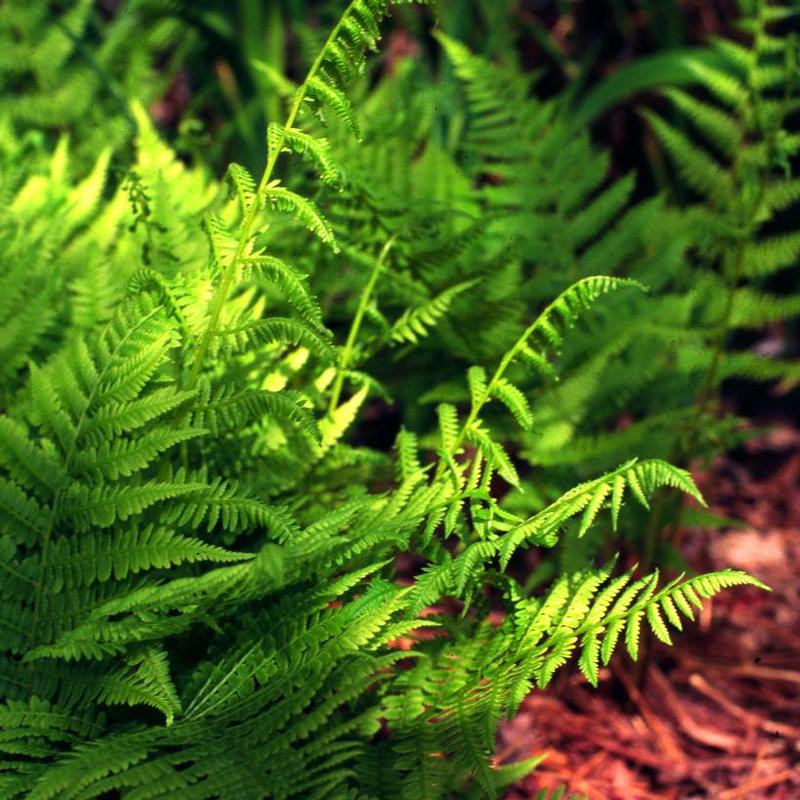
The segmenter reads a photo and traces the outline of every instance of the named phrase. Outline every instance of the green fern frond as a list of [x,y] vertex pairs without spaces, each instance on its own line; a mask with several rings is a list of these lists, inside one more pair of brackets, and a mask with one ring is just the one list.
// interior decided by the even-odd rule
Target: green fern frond
[[44,575],[50,591],[57,593],[64,588],[68,589],[111,580],[122,581],[129,575],[156,568],[166,568],[174,565],[201,561],[224,562],[250,558],[250,554],[234,553],[196,539],[183,536],[167,529],[149,525],[140,529],[135,528],[108,533],[90,532],[79,538],[65,537],[54,540]]
[[525,331],[516,344],[506,355],[501,366],[503,370],[517,357],[524,347],[534,347],[545,353],[559,350],[563,342],[564,332],[575,325],[580,315],[592,307],[599,298],[609,292],[628,287],[646,291],[640,283],[634,280],[602,276],[591,276],[578,281],[556,298]]
[[748,247],[742,270],[743,275],[750,278],[765,277],[784,269],[797,266],[800,261],[800,232],[795,232],[788,234],[771,237],[755,242]]
[[256,181],[246,168],[233,162],[228,165],[228,174],[235,189],[238,196],[243,214],[247,214],[253,208],[257,201],[257,190]]
[[318,425],[315,418],[302,404],[299,398],[288,392],[277,392],[262,390],[244,389],[239,391],[233,386],[222,386],[213,391],[208,387],[201,394],[193,419],[196,425],[207,427],[215,437],[226,431],[244,428],[267,416],[295,425],[317,441],[320,436]]
[[[620,636],[624,634],[627,649],[632,658],[637,658],[642,622],[646,622],[656,636],[666,642],[670,640],[664,617],[679,630],[681,622],[679,612],[693,620],[691,606],[702,607],[701,597],[710,598],[726,587],[737,585],[752,585],[765,588],[761,582],[745,573],[729,570],[699,576],[682,581],[679,577],[657,591],[658,572],[645,576],[632,584],[630,572],[608,583],[609,569],[578,576],[574,588],[563,582],[556,585],[534,614],[520,646],[528,652],[527,663],[535,669],[537,683],[541,686],[547,685],[556,669],[564,664],[576,649],[580,649],[579,667],[591,684],[597,685],[599,664],[609,662]],[[531,630],[536,630],[536,636],[531,638]]]
[[526,397],[518,388],[505,378],[500,378],[492,383],[492,396],[501,401],[514,416],[520,426],[524,429],[529,429],[533,422],[533,416]]
[[[379,39],[386,0],[352,0],[301,82],[272,76],[271,110],[286,100],[288,117],[266,130],[266,167],[258,179],[234,163],[225,192],[199,150],[182,160],[160,141],[142,106],[132,106],[138,133],[127,179],[108,175],[108,165],[128,158],[114,143],[87,167],[73,166],[71,147],[0,124],[0,571],[0,749],[6,753],[0,795],[11,798],[182,797],[204,800],[261,797],[369,800],[498,796],[539,762],[493,765],[496,730],[535,685],[544,686],[571,657],[592,684],[621,642],[635,658],[643,628],[666,643],[706,598],[729,586],[764,586],[736,570],[674,580],[659,588],[657,573],[615,575],[615,565],[572,571],[589,551],[552,559],[522,587],[507,567],[522,546],[553,547],[562,533],[582,545],[607,510],[615,530],[627,498],[646,508],[660,487],[673,487],[702,501],[689,473],[656,458],[692,427],[690,405],[705,379],[710,393],[725,375],[754,374],[792,380],[791,363],[706,347],[729,329],[793,315],[795,301],[749,283],[793,266],[794,233],[755,235],[768,220],[780,227],[797,198],[794,178],[782,176],[800,141],[783,125],[781,29],[755,28],[714,57],[697,56],[704,100],[668,90],[677,113],[691,118],[674,145],[725,169],[731,194],[683,214],[666,197],[641,201],[635,174],[614,180],[610,155],[562,122],[562,100],[538,101],[529,79],[440,36],[466,98],[453,91],[444,110],[420,60],[402,59],[358,83],[359,111],[347,91]],[[43,63],[11,87],[45,97],[60,74],[73,92],[70,34],[94,57],[117,48],[88,0],[67,0],[63,34],[40,40],[50,12],[35,5],[10,12]],[[698,453],[732,428],[703,410]],[[0,75],[26,49],[0,24]],[[107,22],[134,48],[137,12]],[[307,110],[342,117],[323,137]],[[162,47],[173,41],[172,17],[159,15]],[[287,20],[275,7],[265,28],[275,34]],[[301,157],[312,169],[283,170],[286,155]],[[366,141],[356,147],[348,133],[362,122]],[[337,360],[332,334],[350,330]],[[622,290],[653,286],[651,299]],[[340,191],[314,190],[318,176]],[[682,55],[683,81],[695,57]]]
[[736,119],[712,105],[699,101],[683,90],[671,89],[666,91],[666,95],[673,103],[679,111],[686,115],[693,124],[705,137],[709,143],[719,148],[723,155],[731,158],[742,141],[742,133]]
[[339,252],[340,249],[333,230],[312,201],[274,183],[266,187],[263,191],[263,197],[268,206],[274,210],[290,213],[303,225],[325,243],[331,246],[334,252]]
[[267,255],[253,255],[244,257],[241,262],[243,269],[257,273],[262,278],[276,286],[305,322],[324,332],[324,325],[322,319],[322,312],[317,301],[310,293],[303,279],[287,264],[278,258]]
[[480,281],[474,280],[459,283],[447,289],[423,305],[413,308],[407,309],[392,326],[389,332],[392,342],[396,344],[406,342],[413,344],[417,344],[421,338],[428,336],[431,328],[439,323],[442,317],[446,315],[452,303],[457,296],[475,286]]
[[676,164],[681,176],[687,184],[702,196],[722,206],[733,195],[733,189],[730,177],[724,166],[710,156],[703,150],[695,146],[689,138],[663,119],[650,112],[642,113]]
[[531,539],[545,546],[554,546],[558,531],[568,520],[582,513],[580,530],[581,536],[588,531],[600,510],[609,503],[615,525],[626,487],[641,505],[647,507],[649,497],[661,486],[669,486],[688,494],[702,503],[702,498],[689,473],[660,460],[653,460],[638,462],[634,460],[603,476],[575,487],[554,503],[502,536],[500,542],[501,566],[506,567],[516,549],[525,541]]
[[100,686],[98,700],[103,703],[132,705],[143,704],[149,705],[163,713],[168,726],[174,722],[175,716],[181,712],[181,706],[177,691],[171,677],[166,653],[162,648],[150,647],[131,658],[125,668],[109,675]]
[[326,183],[335,186],[340,185],[342,178],[341,170],[336,163],[333,156],[330,143],[327,139],[315,137],[296,128],[288,129],[282,127],[276,123],[270,123],[268,130],[268,145],[270,152],[279,149],[296,153],[303,157],[316,167],[322,180]]
[[217,331],[214,336],[232,349],[242,351],[250,347],[256,348],[274,344],[304,346],[317,356],[328,362],[335,362],[338,356],[330,343],[313,328],[298,320],[287,317],[270,317],[270,318],[252,320]]

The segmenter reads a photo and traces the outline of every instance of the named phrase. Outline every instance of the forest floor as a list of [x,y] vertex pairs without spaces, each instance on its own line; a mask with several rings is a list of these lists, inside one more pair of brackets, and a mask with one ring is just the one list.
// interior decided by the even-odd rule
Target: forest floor
[[707,604],[696,627],[676,636],[674,648],[653,644],[643,667],[619,657],[601,675],[600,690],[593,690],[579,674],[565,675],[545,692],[535,692],[526,699],[517,716],[503,727],[498,740],[498,761],[508,762],[547,752],[542,766],[508,793],[505,800],[530,800],[540,789],[562,785],[593,800],[798,800],[800,796],[800,430],[783,424],[744,446],[737,454],[720,458],[709,470],[694,474],[713,512],[743,521],[744,526],[716,532],[687,531],[680,548],[693,568],[703,571],[728,567],[746,569],[774,588],[770,594],[749,587],[732,591]]

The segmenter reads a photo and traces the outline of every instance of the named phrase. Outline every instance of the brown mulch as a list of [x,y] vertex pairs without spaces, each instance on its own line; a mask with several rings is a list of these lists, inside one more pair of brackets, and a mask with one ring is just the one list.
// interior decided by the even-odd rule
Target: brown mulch
[[579,674],[567,674],[545,692],[535,692],[526,699],[516,717],[504,726],[499,737],[498,760],[505,763],[547,752],[544,764],[507,794],[507,800],[528,800],[540,789],[562,785],[593,800],[800,800],[800,432],[790,427],[777,427],[764,437],[749,443],[736,459],[727,456],[696,477],[713,511],[742,521],[744,526],[715,532],[687,531],[680,546],[691,566],[701,571],[731,567],[748,570],[774,588],[770,594],[746,587],[725,592],[706,606],[694,630],[676,636],[674,649],[653,643],[643,668],[622,656],[601,673],[600,688],[594,691]]

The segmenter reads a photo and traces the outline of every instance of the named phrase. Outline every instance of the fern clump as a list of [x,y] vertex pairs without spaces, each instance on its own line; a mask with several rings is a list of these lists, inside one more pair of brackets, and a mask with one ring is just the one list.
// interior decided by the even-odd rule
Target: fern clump
[[[537,424],[528,382],[551,382],[567,344],[606,303],[635,303],[645,287],[635,278],[585,273],[588,263],[540,304],[528,296],[466,363],[456,397],[437,400],[435,430],[402,428],[391,454],[362,445],[351,434],[369,397],[387,393],[369,369],[380,352],[415,347],[485,283],[507,215],[520,215],[487,197],[414,212],[352,178],[337,157],[341,124],[357,139],[363,130],[349,90],[376,46],[387,5],[381,0],[352,0],[302,80],[288,91],[286,119],[266,131],[264,170],[258,178],[235,162],[218,182],[201,163],[188,167],[160,140],[140,105],[130,107],[138,126],[134,155],[121,181],[108,175],[106,152],[79,183],[68,176],[69,146],[65,139],[50,153],[7,120],[2,124],[3,209],[14,254],[43,253],[25,268],[11,260],[0,320],[12,343],[0,374],[0,604],[0,749],[3,754],[0,796],[11,798],[382,798],[495,797],[539,761],[493,767],[494,732],[534,686],[544,687],[572,657],[591,684],[622,643],[635,659],[644,629],[666,643],[709,597],[728,587],[764,584],[735,570],[661,580],[658,571],[617,573],[616,563],[562,571],[545,591],[531,594],[512,566],[521,547],[553,548],[571,531],[588,538],[605,515],[615,528],[629,499],[645,507],[662,487],[701,498],[689,473],[659,458],[628,459],[579,483],[538,509],[506,503],[503,485],[519,496],[523,463],[510,446]],[[329,285],[306,265],[310,254],[325,264],[345,262],[362,270],[354,313],[345,326],[334,325],[317,288]],[[286,155],[296,156],[339,198],[325,214],[326,195],[313,196],[281,166]],[[473,248],[485,255],[486,275],[443,269]],[[376,305],[383,281],[394,286],[395,314],[386,316]],[[394,561],[411,553],[420,570],[398,579]],[[499,591],[503,620],[490,623],[488,587]],[[20,325],[19,306],[31,302],[37,326]],[[431,272],[416,276],[410,266],[418,256]],[[480,316],[475,305],[459,312],[462,323]],[[446,240],[455,231],[465,232],[463,248]],[[594,210],[595,228],[613,212]],[[617,211],[627,188],[607,202]]]

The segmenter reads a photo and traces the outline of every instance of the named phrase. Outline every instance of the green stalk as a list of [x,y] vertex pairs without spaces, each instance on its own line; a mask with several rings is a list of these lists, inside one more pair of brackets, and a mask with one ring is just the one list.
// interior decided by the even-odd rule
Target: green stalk
[[366,309],[374,291],[379,276],[385,264],[391,250],[397,238],[393,235],[383,247],[379,256],[374,265],[366,285],[361,295],[357,309],[352,322],[337,371],[331,394],[328,414],[332,415],[338,405],[342,390],[346,370],[349,366],[354,353],[355,345]]

